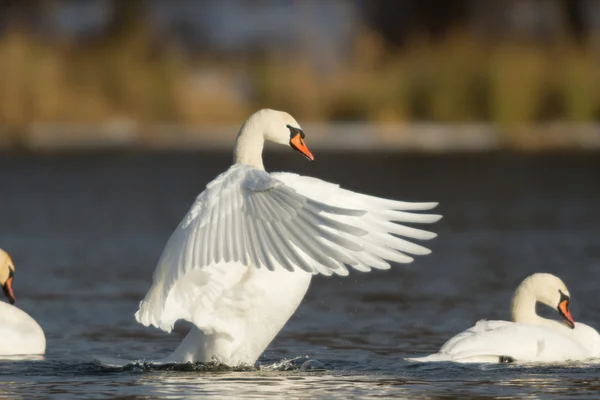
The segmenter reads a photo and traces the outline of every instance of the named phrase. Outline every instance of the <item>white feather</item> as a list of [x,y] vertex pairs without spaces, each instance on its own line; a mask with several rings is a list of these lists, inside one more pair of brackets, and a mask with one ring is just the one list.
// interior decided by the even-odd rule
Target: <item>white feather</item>
[[432,239],[436,234],[398,223],[430,223],[439,220],[438,215],[412,213],[434,208],[437,203],[409,203],[358,194],[318,179],[283,173],[270,174],[264,171],[261,154],[265,138],[286,145],[290,142],[290,127],[300,129],[298,123],[288,114],[271,110],[261,110],[253,115],[242,127],[236,141],[234,165],[207,185],[169,239],[154,273],[152,286],[141,303],[135,317],[140,323],[171,331],[176,321],[182,319],[192,322],[195,327],[168,360],[173,362],[210,361],[215,354],[226,364],[253,363],[293,313],[304,296],[313,274],[348,276],[348,267],[364,272],[390,268],[390,262],[408,263],[414,260],[409,255],[426,255],[430,250],[409,241]]

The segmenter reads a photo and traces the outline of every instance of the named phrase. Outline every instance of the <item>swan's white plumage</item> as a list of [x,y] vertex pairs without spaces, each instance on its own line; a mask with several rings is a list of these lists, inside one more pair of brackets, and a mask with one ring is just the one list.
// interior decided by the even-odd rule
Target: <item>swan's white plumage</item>
[[[407,203],[358,194],[320,180],[287,173],[268,173],[264,171],[261,154],[265,138],[281,144],[292,145],[291,137],[301,129],[289,114],[271,110],[261,110],[249,118],[240,130],[234,153],[236,163],[206,186],[168,241],[153,276],[153,283],[136,314],[136,319],[145,326],[153,325],[170,333],[176,321],[182,319],[192,322],[195,326],[167,361],[209,361],[215,356],[228,365],[254,362],[297,308],[308,288],[312,274],[348,275],[348,267],[361,271],[390,268],[390,262],[408,263],[414,259],[410,256],[428,254],[429,250],[406,239],[426,240],[435,237],[433,233],[400,224],[405,223],[433,223],[441,216],[413,213],[434,208],[438,203]],[[305,146],[300,136],[295,136],[295,146]],[[301,151],[312,158],[306,147]]]
[[[223,289],[235,285],[241,277],[244,268],[206,269],[211,266],[221,263],[274,270],[281,267],[290,271],[301,270],[312,273],[348,275],[347,265],[361,271],[368,271],[372,268],[387,269],[390,261],[405,263],[414,260],[406,254],[420,255],[428,254],[430,250],[388,233],[426,240],[436,236],[432,233],[391,222],[429,223],[437,221],[440,217],[436,215],[411,213],[397,210],[425,210],[433,208],[437,203],[412,203],[392,201],[354,193],[317,179],[284,173],[272,174],[246,165],[236,164],[209,184],[204,192],[198,197],[188,213],[169,240],[155,272],[153,287],[142,303],[136,317],[143,325],[153,325],[170,332],[176,320],[190,318],[189,311],[179,306],[191,298],[198,302],[207,304],[206,311]],[[195,270],[204,271],[194,280],[181,283],[172,301],[168,301],[170,292],[180,279]],[[210,287],[199,286],[198,282],[211,282]],[[200,298],[195,298],[200,287],[204,293]]]
[[480,320],[472,327],[454,336],[443,345],[438,352],[424,357],[408,358],[409,361],[426,362],[496,363],[506,360],[522,362],[538,362],[551,363],[569,361],[582,361],[600,357],[600,336],[596,330],[582,323],[576,323],[573,328],[557,321],[542,318],[535,313],[535,302],[540,301],[554,308],[564,299],[559,296],[560,292],[568,294],[567,289],[559,278],[549,274],[534,274],[523,281],[516,290],[512,303],[513,321]]
[[[36,321],[24,311],[10,304],[0,301],[0,356],[27,355],[38,355],[45,353],[46,343],[44,332]],[[0,285],[10,302],[14,304],[15,298],[12,287],[15,271],[15,266],[11,258],[8,253],[0,248]]]
[[577,323],[573,330],[565,327],[564,331],[548,329],[548,327],[505,321],[487,321],[483,320],[477,322],[475,326],[453,337],[441,347],[438,353],[419,358],[409,358],[410,361],[429,362],[441,362],[445,361],[467,363],[498,363],[501,357],[508,358],[521,362],[542,362],[549,363],[569,361],[580,361],[600,356],[597,350],[599,340],[597,332],[587,325]]
[[0,302],[0,355],[8,356],[19,355],[36,355],[45,353],[46,343],[44,332],[37,322],[28,314],[15,306],[4,302]]

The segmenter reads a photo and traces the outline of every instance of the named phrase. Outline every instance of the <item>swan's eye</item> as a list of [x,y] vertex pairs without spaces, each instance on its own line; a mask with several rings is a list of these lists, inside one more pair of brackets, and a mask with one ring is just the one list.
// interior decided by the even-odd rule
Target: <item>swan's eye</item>
[[9,279],[12,278],[14,278],[14,269],[9,267]]
[[294,138],[295,136],[300,135],[300,138],[304,139],[305,137],[305,136],[304,132],[300,129],[297,128],[290,125],[286,125],[286,126],[290,131],[290,140]]
[[563,291],[559,289],[559,290],[560,297],[559,304],[566,300],[567,301],[571,300],[570,299],[569,296],[566,295],[562,292]]

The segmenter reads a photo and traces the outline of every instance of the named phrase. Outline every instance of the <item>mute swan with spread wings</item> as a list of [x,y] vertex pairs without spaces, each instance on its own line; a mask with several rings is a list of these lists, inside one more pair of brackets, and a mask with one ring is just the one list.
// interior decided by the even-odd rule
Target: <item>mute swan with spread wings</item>
[[[570,312],[570,295],[564,283],[556,276],[545,273],[536,273],[525,279],[516,289],[512,301],[512,321],[478,321],[476,325],[458,334],[446,342],[438,353],[423,357],[406,359],[410,361],[425,362],[441,362],[446,361],[466,363],[544,362],[551,363],[569,361],[581,361],[600,357],[600,336],[596,330],[582,323],[575,323]],[[535,306],[538,301],[558,311],[564,322],[543,318],[536,314]]]
[[409,263],[414,259],[410,256],[430,254],[429,250],[406,239],[428,240],[436,237],[434,233],[406,226],[400,223],[434,223],[440,216],[413,212],[433,209],[438,203],[412,203],[383,199],[352,192],[321,180],[290,173],[268,173],[263,168],[262,151],[265,140],[289,146],[311,160],[315,159],[304,142],[305,136],[298,123],[288,113],[267,109],[254,113],[241,127],[236,140],[233,166],[209,183],[193,204],[167,243],[154,273],[153,283],[136,314],[137,321],[146,326],[152,325],[170,333],[176,321],[182,319],[191,322],[194,326],[180,345],[164,362],[206,362],[216,359],[227,365],[253,364],[295,311],[305,294],[313,275],[348,275],[348,267],[361,271],[390,268],[390,262]]

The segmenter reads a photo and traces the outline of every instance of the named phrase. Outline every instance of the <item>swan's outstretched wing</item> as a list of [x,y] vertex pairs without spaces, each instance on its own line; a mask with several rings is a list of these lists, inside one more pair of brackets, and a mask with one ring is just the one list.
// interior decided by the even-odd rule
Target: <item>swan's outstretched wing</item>
[[386,260],[403,263],[413,261],[407,254],[429,254],[428,249],[410,242],[398,236],[416,239],[429,239],[436,236],[432,233],[401,225],[396,222],[431,223],[440,219],[438,215],[410,213],[402,210],[427,210],[435,207],[436,203],[409,203],[392,201],[358,194],[341,189],[336,185],[292,174],[272,174],[244,165],[236,164],[209,184],[205,191],[201,193],[167,243],[154,274],[152,287],[141,304],[136,319],[146,325],[152,324],[168,330],[161,322],[165,300],[176,282],[190,271],[225,262],[235,262],[250,266],[272,270],[283,268],[292,271],[299,269],[311,273],[348,275],[347,265],[364,272],[373,268],[386,269],[391,267]]
[[[410,263],[414,259],[408,255],[427,255],[431,250],[404,239],[428,240],[437,237],[435,233],[407,226],[400,223],[434,223],[440,219],[441,215],[413,213],[409,211],[422,211],[434,209],[438,203],[429,202],[421,203],[403,202],[370,196],[343,189],[337,185],[314,178],[288,173],[272,173],[272,177],[284,183],[306,198],[341,209],[360,210],[361,214],[340,213],[330,215],[329,218],[341,223],[363,230],[363,235],[355,236],[343,231],[336,232],[336,234],[359,245],[358,249],[334,245],[335,248],[352,255],[354,263],[344,263],[360,271],[369,271],[373,268],[380,269],[389,269],[390,265],[387,261],[402,263]],[[317,272],[329,275],[333,272],[340,275],[348,275],[346,267],[328,270],[317,265]]]

